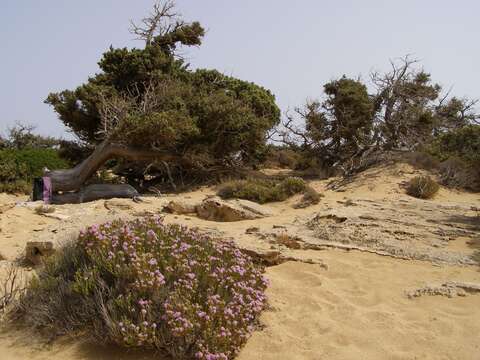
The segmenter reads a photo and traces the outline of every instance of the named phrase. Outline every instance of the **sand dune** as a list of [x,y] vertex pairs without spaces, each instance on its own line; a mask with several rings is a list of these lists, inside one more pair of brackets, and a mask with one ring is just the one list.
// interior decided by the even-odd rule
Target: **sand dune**
[[[418,172],[407,166],[400,165],[380,170],[372,169],[339,191],[326,190],[327,181],[316,181],[311,184],[326,195],[319,205],[297,211],[291,207],[298,199],[293,198],[285,202],[272,204],[274,216],[262,219],[229,223],[218,223],[183,215],[166,215],[166,221],[179,222],[234,239],[242,247],[259,253],[273,251],[292,260],[267,268],[267,275],[271,282],[268,292],[271,308],[261,316],[262,328],[255,332],[239,356],[240,360],[273,359],[480,359],[480,293],[468,293],[463,296],[424,296],[411,299],[405,294],[411,290],[452,281],[480,284],[480,267],[476,256],[480,250],[480,225],[471,207],[480,207],[480,195],[442,189],[434,200],[420,201],[403,194],[402,183]],[[115,217],[133,217],[158,212],[169,200],[181,198],[186,201],[199,201],[215,190],[205,188],[191,193],[163,198],[149,198],[139,204],[123,200],[128,206],[107,209],[102,201],[87,204],[56,206],[56,213],[68,216],[59,220],[35,214],[31,206],[14,206],[0,214],[0,252],[6,260],[1,262],[4,266],[21,254],[26,242],[33,239],[60,242],[74,235],[83,226]],[[47,345],[37,336],[7,328],[0,335],[0,359],[4,360],[109,360],[154,359],[156,354],[128,352],[110,347],[93,346],[81,339],[65,339]],[[349,229],[360,236],[340,240],[343,245],[359,245],[359,250],[346,251],[328,247],[340,239],[321,236],[306,225],[314,216],[333,214],[347,218],[344,224],[325,227],[326,231],[349,234]],[[280,231],[299,238],[303,248],[293,249],[274,241]],[[425,261],[396,259],[392,257],[403,244],[417,252]],[[0,194],[0,207],[23,199]],[[394,233],[382,225],[382,221],[397,219]],[[447,255],[439,261],[422,255],[440,252]],[[385,250],[383,256],[367,252],[373,250]],[[259,227],[255,233],[245,231],[252,226]],[[457,259],[464,259],[463,266],[457,264]]]

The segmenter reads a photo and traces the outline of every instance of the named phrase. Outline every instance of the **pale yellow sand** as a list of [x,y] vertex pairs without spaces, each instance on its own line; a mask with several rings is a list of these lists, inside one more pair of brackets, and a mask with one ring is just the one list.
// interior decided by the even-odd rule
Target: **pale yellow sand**
[[[242,247],[267,250],[272,247],[300,260],[307,259],[326,264],[327,268],[318,264],[309,264],[299,261],[290,261],[267,269],[267,276],[272,281],[268,292],[271,308],[262,315],[263,329],[255,332],[239,356],[239,360],[270,359],[466,359],[480,359],[480,292],[463,297],[425,296],[413,299],[406,298],[405,292],[427,285],[439,285],[447,281],[462,281],[480,284],[480,266],[435,266],[428,262],[403,260],[356,251],[330,250],[292,250],[275,246],[258,236],[245,234],[247,228],[255,226],[264,234],[272,233],[274,225],[285,225],[290,232],[299,223],[320,211],[341,210],[355,215],[355,207],[346,208],[338,201],[368,199],[378,201],[369,209],[364,201],[356,208],[370,211],[375,216],[384,204],[394,207],[401,203],[413,206],[404,211],[418,215],[443,207],[439,214],[458,213],[471,221],[470,205],[480,207],[480,195],[442,189],[436,198],[426,203],[415,203],[398,185],[415,174],[410,167],[395,167],[386,172],[369,172],[341,192],[327,191],[321,204],[302,210],[294,210],[291,206],[297,199],[270,205],[276,216],[258,220],[233,223],[218,223],[200,220],[194,216],[167,215],[167,220],[217,231],[235,239]],[[72,236],[79,227],[108,218],[133,216],[142,211],[157,212],[171,198],[159,198],[140,204],[131,203],[133,209],[108,211],[101,201],[88,204],[59,206],[55,213],[68,214],[70,219],[62,221],[37,215],[31,208],[17,206],[0,214],[0,253],[10,261],[22,253],[25,243],[30,240],[59,240]],[[46,346],[39,338],[8,329],[0,334],[0,360],[106,360],[155,359],[153,354],[128,353],[111,347],[103,348],[86,344],[81,339],[57,341]],[[459,236],[448,243],[448,249],[469,254],[480,249],[480,238],[473,231],[476,227],[470,223],[460,225],[452,222],[452,228],[472,230],[467,239]],[[191,201],[201,200],[205,195],[213,193],[213,189],[204,189],[178,197]],[[0,194],[0,207],[22,199]],[[313,186],[320,190],[325,189],[326,182],[314,182]],[[415,223],[406,229],[416,236]]]

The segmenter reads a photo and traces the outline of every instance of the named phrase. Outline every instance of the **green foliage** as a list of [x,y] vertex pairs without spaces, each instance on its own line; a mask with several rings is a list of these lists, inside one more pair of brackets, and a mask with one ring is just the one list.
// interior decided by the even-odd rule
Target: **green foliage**
[[306,186],[306,184],[304,180],[298,177],[287,177],[279,183],[277,184],[277,188],[280,193],[285,194],[289,197],[298,193],[300,193],[305,190]]
[[297,169],[302,159],[301,153],[287,147],[282,147],[271,145],[267,147],[265,167],[276,167],[292,169]]
[[[376,91],[372,94],[368,94],[366,86],[359,80],[348,79],[344,76],[338,80],[327,83],[324,87],[326,98],[323,102],[317,101],[310,102],[303,108],[296,110],[297,115],[304,122],[304,128],[292,125],[299,120],[290,116],[285,124],[286,131],[282,134],[285,142],[294,148],[299,147],[306,158],[304,164],[309,165],[311,158],[316,158],[323,167],[337,165],[346,173],[365,168],[366,164],[374,163],[375,157],[386,151],[404,149],[415,151],[426,147],[436,138],[451,130],[467,127],[480,117],[474,112],[475,100],[441,97],[441,86],[433,82],[430,75],[417,65],[417,61],[411,59],[407,56],[397,61],[391,61],[392,71],[382,74],[375,72],[371,74],[372,88]],[[472,150],[476,144],[470,143]]]
[[344,77],[326,84],[323,89],[328,98],[322,103],[316,101],[307,104],[303,111],[297,110],[304,117],[306,130],[305,135],[313,144],[312,151],[316,154],[320,154],[328,164],[332,164],[338,160],[348,158],[356,153],[361,146],[365,146],[371,142],[371,134],[374,104],[368,94],[366,86],[359,81]]
[[457,157],[468,163],[475,164],[480,164],[480,125],[471,125],[447,132],[439,136],[433,144],[431,148],[432,153],[440,159],[445,160],[452,157]]
[[38,278],[33,280],[16,308],[15,315],[27,326],[46,331],[51,336],[67,334],[74,336],[80,333],[89,333],[99,342],[115,343],[126,347],[155,349],[176,359],[231,359],[236,355],[254,328],[257,317],[266,305],[265,289],[267,284],[262,275],[263,269],[255,264],[232,243],[213,239],[182,226],[164,224],[160,217],[151,217],[127,222],[119,220],[101,225],[95,225],[82,232],[78,240],[59,250],[40,272]]
[[58,145],[59,141],[52,137],[47,137],[32,133],[35,127],[33,126],[18,124],[8,130],[8,138],[5,142],[5,147],[17,149],[32,148],[42,149],[47,148],[52,148],[57,145]]
[[24,180],[14,180],[16,181],[8,182],[0,182],[0,193],[23,194],[28,194],[30,193],[32,188],[32,184],[31,183]]
[[[46,102],[54,107],[62,122],[82,140],[94,145],[105,138],[137,148],[154,149],[184,159],[176,164],[200,167],[213,164],[224,165],[239,161],[243,163],[257,162],[264,157],[267,131],[280,122],[280,112],[273,95],[267,90],[255,84],[224,75],[214,70],[190,70],[186,64],[174,55],[178,46],[200,46],[204,31],[199,23],[177,22],[158,35],[148,39],[144,49],[110,48],[98,63],[102,71],[74,90],[67,90],[49,95]],[[114,116],[107,116],[113,110],[118,111]]]
[[271,180],[253,179],[229,181],[220,185],[217,194],[224,199],[237,198],[254,201],[259,203],[263,203],[279,201],[283,201],[295,194],[300,193],[305,190],[306,186],[305,182],[301,178],[293,177],[289,177],[279,182]]
[[31,185],[27,187],[26,184],[32,181],[34,177],[42,176],[44,167],[46,167],[51,170],[69,167],[68,163],[59,156],[56,150],[52,149],[39,149],[27,148],[22,150],[9,149],[0,150],[0,190],[8,192],[29,192]]
[[435,110],[435,106],[432,102],[436,100],[440,94],[441,88],[438,84],[432,83],[430,74],[412,67],[415,62],[405,58],[400,65],[393,64],[393,71],[380,78],[375,78],[374,83],[377,87],[378,93],[375,97],[376,111],[381,114],[381,124],[379,128],[387,148],[396,148],[404,146],[410,147],[429,140],[434,131],[438,126]]
[[410,180],[407,187],[407,193],[412,196],[423,199],[429,199],[433,197],[439,190],[439,186],[435,180],[428,176],[417,176]]

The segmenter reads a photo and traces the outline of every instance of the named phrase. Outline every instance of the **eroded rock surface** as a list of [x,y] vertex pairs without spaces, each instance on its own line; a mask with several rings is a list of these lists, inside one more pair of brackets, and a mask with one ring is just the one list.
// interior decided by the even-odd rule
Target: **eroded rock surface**
[[193,203],[182,200],[171,200],[163,209],[163,211],[168,213],[177,214],[191,214],[196,213],[196,209],[198,205],[198,204]]
[[272,215],[272,211],[266,207],[250,201],[244,200],[233,200],[227,201],[217,197],[211,197],[204,200],[196,209],[198,217],[207,220],[224,222],[228,222],[258,219]]
[[425,260],[440,263],[462,265],[472,265],[477,263],[472,254],[450,248],[450,242],[461,237],[465,242],[478,240],[480,235],[480,221],[471,212],[470,207],[459,205],[450,206],[419,200],[413,198],[408,200],[390,201],[359,199],[355,201],[355,206],[346,206],[319,212],[314,215],[303,224],[311,231],[307,241],[322,245],[331,246],[348,249],[358,249],[406,259]]

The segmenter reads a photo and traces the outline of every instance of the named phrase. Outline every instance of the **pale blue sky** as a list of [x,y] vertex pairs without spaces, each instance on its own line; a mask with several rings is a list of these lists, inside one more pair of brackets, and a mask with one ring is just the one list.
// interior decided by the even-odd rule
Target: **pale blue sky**
[[[307,99],[321,96],[322,84],[343,74],[367,78],[370,70],[387,70],[389,59],[410,53],[421,59],[426,70],[432,73],[434,79],[446,87],[453,86],[453,93],[460,96],[480,97],[480,45],[480,0],[406,0],[398,1],[376,0],[342,0],[332,1],[310,0],[178,0],[178,7],[187,20],[199,20],[207,30],[203,46],[188,52],[188,58],[193,67],[215,68],[230,75],[258,83],[272,90],[282,110],[302,104]],[[139,19],[150,10],[153,0],[0,0],[0,133],[16,121],[37,125],[39,133],[60,136],[65,135],[65,129],[51,108],[42,103],[50,91],[75,88],[98,70],[97,62],[107,47],[142,46],[128,31],[130,19]]]

